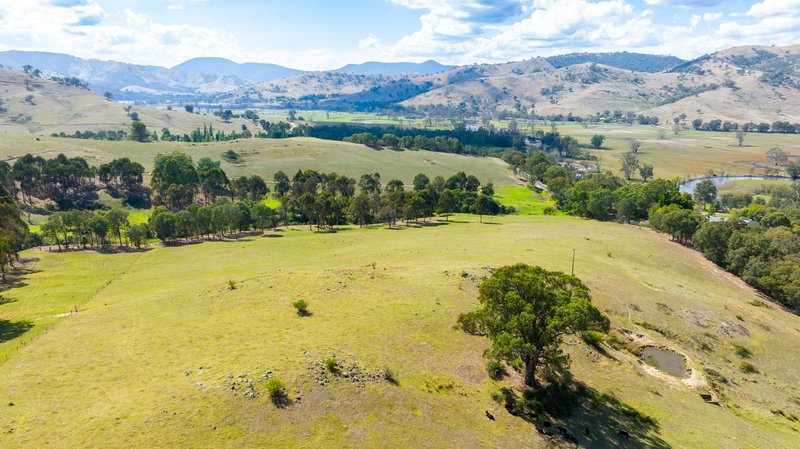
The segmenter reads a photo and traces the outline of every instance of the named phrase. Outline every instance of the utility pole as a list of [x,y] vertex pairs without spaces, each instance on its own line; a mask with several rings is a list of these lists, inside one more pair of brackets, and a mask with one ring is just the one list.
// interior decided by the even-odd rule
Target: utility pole
[[571,274],[574,275],[575,259],[576,249],[573,249],[572,260],[572,265]]

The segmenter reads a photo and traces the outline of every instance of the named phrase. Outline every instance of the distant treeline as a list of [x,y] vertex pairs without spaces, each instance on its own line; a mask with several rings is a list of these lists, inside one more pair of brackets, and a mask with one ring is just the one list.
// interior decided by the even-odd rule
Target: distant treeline
[[715,119],[705,122],[699,118],[692,121],[692,127],[697,130],[729,132],[740,131],[762,133],[772,133],[791,134],[800,133],[800,123],[791,123],[787,121],[775,121],[771,123],[762,122],[760,123],[749,122],[742,124],[730,121],[723,121],[719,119]]
[[451,130],[431,130],[390,126],[385,127],[353,125],[349,124],[341,124],[329,126],[309,126],[304,128],[304,135],[321,139],[343,141],[347,138],[357,134],[370,134],[379,139],[386,135],[392,135],[400,139],[407,137],[416,139],[418,136],[433,140],[440,137],[444,139],[450,138],[458,140],[460,147],[455,151],[450,151],[456,149],[456,145],[448,145],[446,149],[450,152],[476,154],[480,153],[480,148],[508,148],[514,144],[514,138],[512,134],[485,129],[473,130],[462,128]]

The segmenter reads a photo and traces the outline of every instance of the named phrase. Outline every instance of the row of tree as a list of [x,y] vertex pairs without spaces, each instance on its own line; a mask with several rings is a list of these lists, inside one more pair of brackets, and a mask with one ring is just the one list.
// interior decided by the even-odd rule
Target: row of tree
[[0,160],[0,181],[13,198],[21,198],[21,202],[31,205],[38,200],[52,203],[59,209],[63,210],[92,207],[92,203],[97,197],[96,192],[101,186],[98,181],[110,189],[127,197],[142,197],[148,194],[142,183],[144,169],[141,165],[126,158],[117,159],[98,167],[90,166],[84,158],[78,156],[70,158],[61,153],[52,159],[26,154],[15,161],[12,165]]
[[696,130],[730,132],[741,131],[745,132],[766,133],[770,132],[775,133],[792,134],[800,132],[800,123],[792,123],[785,121],[776,121],[772,123],[761,122],[759,123],[749,122],[742,124],[730,121],[723,121],[719,119],[714,119],[706,122],[698,118],[691,121],[692,127]]

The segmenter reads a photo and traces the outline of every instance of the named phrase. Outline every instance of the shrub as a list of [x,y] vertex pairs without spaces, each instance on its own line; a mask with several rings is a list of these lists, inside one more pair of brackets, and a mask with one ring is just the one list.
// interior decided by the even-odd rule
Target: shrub
[[386,381],[392,384],[397,385],[398,382],[395,374],[393,370],[389,367],[384,367],[384,377]]
[[589,344],[589,345],[599,349],[604,341],[605,341],[606,337],[603,333],[594,331],[587,331],[580,334],[585,343]]
[[750,350],[743,346],[737,344],[735,345],[734,346],[736,355],[741,358],[749,358],[752,356],[752,352]]
[[333,373],[339,372],[338,371],[338,363],[336,359],[337,358],[331,357],[327,359],[326,359],[324,363],[327,370]]
[[543,213],[546,215],[553,215],[556,213],[557,209],[551,206],[548,206],[544,208]]
[[307,301],[301,299],[292,303],[292,306],[297,310],[297,314],[300,316],[305,316],[309,315],[308,308],[309,305]]
[[282,381],[277,378],[269,378],[266,383],[266,388],[269,394],[273,401],[281,401],[286,395],[286,390],[285,385]]
[[759,371],[755,366],[748,362],[741,362],[740,366],[740,370],[745,373],[748,374],[755,374],[759,373]]
[[503,364],[498,361],[490,361],[486,366],[487,373],[491,379],[495,380],[499,380],[503,378],[507,373]]
[[237,287],[236,281],[230,280],[228,282],[228,289],[231,290],[235,290]]

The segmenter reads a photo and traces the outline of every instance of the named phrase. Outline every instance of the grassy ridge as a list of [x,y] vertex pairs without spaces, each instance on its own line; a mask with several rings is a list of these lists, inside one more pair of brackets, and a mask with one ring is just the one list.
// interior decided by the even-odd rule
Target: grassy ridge
[[223,152],[233,150],[240,154],[243,163],[232,164],[222,161],[222,167],[230,177],[258,174],[270,182],[275,171],[282,170],[291,176],[299,169],[314,169],[327,172],[335,172],[357,178],[364,173],[380,172],[384,181],[397,177],[410,186],[416,173],[425,173],[431,178],[437,175],[448,177],[461,170],[476,175],[483,183],[491,180],[498,186],[513,185],[517,182],[510,176],[503,161],[491,159],[425,151],[408,151],[374,150],[361,145],[305,138],[280,139],[255,139],[209,144],[191,144],[164,142],[142,144],[131,142],[112,142],[43,137],[38,139],[29,136],[4,133],[0,143],[0,157],[8,159],[23,155],[28,152],[50,158],[62,152],[70,156],[83,156],[91,165],[98,165],[120,157],[127,157],[142,164],[149,172],[156,155],[172,151],[182,151],[192,156],[196,162],[200,157],[210,157],[219,161]]
[[[632,357],[614,351],[608,358],[574,341],[568,345],[576,377],[598,393],[614,395],[620,405],[600,401],[577,412],[564,423],[588,447],[792,447],[799,426],[769,410],[794,411],[800,375],[785,364],[800,357],[798,318],[777,309],[750,305],[757,297],[739,282],[713,268],[695,253],[645,229],[566,217],[501,217],[481,226],[470,216],[456,216],[451,223],[412,229],[348,229],[335,234],[315,234],[298,228],[274,234],[278,237],[163,248],[135,254],[51,253],[26,252],[25,257],[39,257],[30,267],[44,271],[27,274],[5,296],[17,301],[0,306],[0,317],[13,320],[66,312],[73,304],[66,293],[71,285],[53,278],[79,272],[104,289],[91,294],[78,315],[60,318],[54,327],[0,365],[0,394],[16,405],[5,409],[0,424],[13,432],[0,435],[0,445],[8,447],[101,447],[110,444],[125,447],[268,447],[505,446],[539,447],[546,444],[529,422],[510,416],[489,395],[499,387],[487,379],[481,354],[487,342],[452,329],[458,313],[474,308],[477,283],[459,274],[485,275],[484,267],[523,262],[569,271],[572,248],[577,249],[576,273],[591,287],[595,300],[617,326],[632,329],[688,355],[693,366],[714,370],[734,382],[722,387],[725,408],[704,404],[696,390],[649,375]],[[334,355],[347,364],[355,362],[373,372],[389,365],[397,374],[399,386],[377,381],[361,386],[341,379],[324,388],[315,383],[308,365]],[[264,397],[250,399],[228,389],[228,376],[269,370],[289,385],[290,399],[302,398],[285,409],[277,409]],[[754,355],[749,359],[763,374],[740,374],[733,343],[747,346]],[[308,300],[313,317],[299,318],[290,304],[297,299]],[[35,311],[44,289],[59,305]],[[630,423],[640,413],[656,422],[645,431]],[[748,333],[726,333],[724,323],[742,325]],[[623,443],[615,434],[620,427],[631,431],[632,439]],[[235,280],[237,289],[228,290],[228,280]],[[663,336],[650,328],[669,329]],[[579,434],[588,425],[591,435]],[[485,409],[497,418],[487,420]]]

